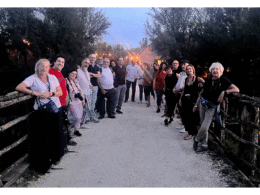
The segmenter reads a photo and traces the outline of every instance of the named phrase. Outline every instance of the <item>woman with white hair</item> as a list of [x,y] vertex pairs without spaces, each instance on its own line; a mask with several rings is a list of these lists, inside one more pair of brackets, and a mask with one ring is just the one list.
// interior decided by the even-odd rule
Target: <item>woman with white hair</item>
[[201,93],[194,107],[194,112],[199,106],[200,120],[200,128],[196,136],[194,136],[194,142],[193,147],[196,152],[197,153],[209,150],[207,145],[208,139],[208,130],[216,111],[217,106],[222,102],[225,95],[235,92],[239,92],[239,90],[230,80],[223,76],[224,68],[221,63],[216,62],[210,66],[209,71],[211,73],[212,77],[206,80]]
[[[45,172],[49,168],[51,164],[57,163],[64,154],[64,150],[66,146],[65,138],[63,130],[61,107],[59,97],[62,93],[58,80],[55,76],[49,74],[50,62],[46,59],[40,59],[35,66],[35,73],[27,78],[21,83],[16,87],[16,90],[21,92],[35,96],[34,111],[30,118],[31,123],[29,135],[30,145],[30,160],[33,167],[38,170]],[[49,110],[44,109],[49,107],[53,108]]]

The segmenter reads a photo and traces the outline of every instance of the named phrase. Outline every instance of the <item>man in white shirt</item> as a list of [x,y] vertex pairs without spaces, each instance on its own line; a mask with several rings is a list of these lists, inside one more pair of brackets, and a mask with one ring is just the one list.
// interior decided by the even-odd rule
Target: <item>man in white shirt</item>
[[137,77],[138,79],[139,66],[136,65],[134,60],[132,60],[131,64],[128,65],[126,69],[127,76],[126,79],[126,84],[127,90],[126,88],[125,102],[127,102],[129,97],[129,91],[131,84],[132,86],[132,94],[131,101],[134,102],[135,102],[135,95],[136,87]]
[[[113,75],[109,67],[110,63],[110,60],[107,58],[105,58],[104,61],[102,68],[101,78],[98,80],[98,84],[101,90],[100,101],[100,115],[99,119],[100,119],[104,118],[105,114],[106,111],[108,115],[108,118],[115,118],[114,109],[115,111],[116,97],[116,91],[114,87],[114,84]],[[105,107],[105,98],[107,99],[106,106],[106,110]]]

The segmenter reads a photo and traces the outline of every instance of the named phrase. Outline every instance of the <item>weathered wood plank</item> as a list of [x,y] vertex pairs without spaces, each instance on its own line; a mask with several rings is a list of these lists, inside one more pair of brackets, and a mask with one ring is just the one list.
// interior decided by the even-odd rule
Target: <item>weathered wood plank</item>
[[28,138],[28,135],[26,135],[14,143],[0,151],[0,156],[1,156],[9,151],[19,145],[23,142]]
[[7,107],[11,105],[13,105],[20,102],[31,99],[32,98],[34,97],[30,95],[25,95],[27,96],[19,97],[18,98],[3,102],[0,102],[0,109],[3,108]]
[[29,117],[31,113],[30,113],[26,115],[18,118],[12,121],[11,121],[4,125],[0,126],[0,132],[2,132],[13,126],[22,121],[26,120],[28,117],[29,119]]

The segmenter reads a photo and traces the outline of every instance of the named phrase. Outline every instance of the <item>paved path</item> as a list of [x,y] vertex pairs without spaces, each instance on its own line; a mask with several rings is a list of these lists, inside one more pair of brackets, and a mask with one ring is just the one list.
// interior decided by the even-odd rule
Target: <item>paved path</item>
[[192,140],[183,140],[183,134],[174,128],[179,125],[179,119],[175,119],[174,123],[166,127],[163,124],[162,112],[157,114],[154,100],[151,107],[147,108],[145,104],[139,104],[136,102],[128,102],[123,104],[122,110],[124,114],[117,114],[115,119],[104,118],[97,124],[89,123],[90,129],[81,130],[83,136],[75,138],[78,145],[68,149],[77,151],[79,153],[69,153],[65,155],[60,164],[63,170],[52,170],[43,176],[29,187],[227,187],[226,183],[221,180],[218,170],[213,168],[211,158],[205,154],[196,154],[192,148]]

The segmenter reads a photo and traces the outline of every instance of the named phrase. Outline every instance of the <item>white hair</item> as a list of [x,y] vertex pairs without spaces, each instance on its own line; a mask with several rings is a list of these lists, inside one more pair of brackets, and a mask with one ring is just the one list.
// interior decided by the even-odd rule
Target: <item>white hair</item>
[[223,75],[224,69],[224,68],[222,64],[218,62],[215,62],[214,64],[213,62],[209,69],[209,72],[213,71],[212,70],[212,68],[219,67],[220,67],[220,70]]
[[44,62],[44,61],[49,63],[50,65],[50,61],[47,59],[41,59],[37,61],[35,67],[35,73],[38,77],[39,75],[39,66],[43,64],[41,63]]

